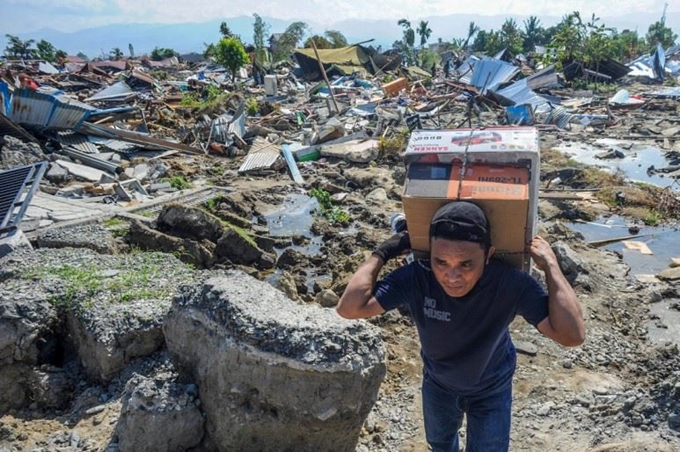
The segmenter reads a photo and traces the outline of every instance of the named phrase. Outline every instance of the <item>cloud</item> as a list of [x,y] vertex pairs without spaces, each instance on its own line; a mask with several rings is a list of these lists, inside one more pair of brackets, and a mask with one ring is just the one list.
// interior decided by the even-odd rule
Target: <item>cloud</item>
[[[502,2],[486,0],[468,1],[443,0],[336,0],[330,4],[325,0],[231,0],[227,2],[211,0],[3,0],[0,26],[12,33],[28,31],[43,27],[70,30],[112,23],[166,23],[197,22],[224,19],[256,13],[263,17],[316,22],[324,27],[345,19],[379,19],[396,20],[406,18],[414,22],[423,18],[443,16],[454,14],[476,14],[488,16],[518,15],[523,16],[530,15],[559,17],[576,10],[581,12],[586,19],[592,14],[610,18],[626,14],[657,12],[660,18],[666,0],[506,0]],[[680,4],[674,3],[669,12],[680,11]]]

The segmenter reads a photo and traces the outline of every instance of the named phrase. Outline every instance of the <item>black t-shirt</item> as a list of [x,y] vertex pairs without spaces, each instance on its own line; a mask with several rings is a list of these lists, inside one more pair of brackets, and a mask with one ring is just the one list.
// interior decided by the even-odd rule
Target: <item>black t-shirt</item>
[[436,279],[428,261],[415,261],[390,273],[375,286],[374,296],[385,311],[407,305],[417,327],[421,344],[421,353],[425,370],[437,384],[461,396],[494,392],[501,389],[498,385],[504,385],[504,375],[512,375],[515,363],[514,348],[509,337],[508,326],[518,314],[535,326],[548,316],[548,296],[544,288],[530,275],[501,261],[492,259],[475,287],[464,297],[456,298],[448,296]]

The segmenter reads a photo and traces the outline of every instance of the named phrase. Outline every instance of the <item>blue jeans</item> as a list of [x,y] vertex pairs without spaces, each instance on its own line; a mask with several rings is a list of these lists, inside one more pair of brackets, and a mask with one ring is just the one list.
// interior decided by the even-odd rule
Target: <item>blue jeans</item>
[[459,452],[459,438],[458,431],[462,425],[463,415],[467,414],[467,431],[465,452],[507,452],[509,447],[512,395],[512,384],[502,391],[490,395],[458,396],[448,391],[433,381],[426,373],[423,378],[422,394],[426,439],[433,452]]

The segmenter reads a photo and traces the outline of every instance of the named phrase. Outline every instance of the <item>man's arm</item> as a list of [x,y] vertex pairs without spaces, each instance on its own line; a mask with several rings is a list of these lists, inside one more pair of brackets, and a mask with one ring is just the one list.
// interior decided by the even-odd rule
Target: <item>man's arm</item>
[[399,256],[410,249],[410,240],[406,231],[394,235],[379,246],[354,274],[351,278],[336,308],[339,315],[345,318],[352,319],[365,318],[381,314],[385,311],[372,294],[379,274],[383,266],[388,260]]
[[537,325],[538,330],[547,337],[564,346],[579,346],[585,341],[585,329],[580,304],[573,289],[560,270],[558,261],[548,242],[539,236],[532,240],[530,248],[531,255],[538,268],[544,272],[549,295],[549,316]]
[[348,319],[354,319],[365,318],[381,314],[385,312],[372,293],[379,273],[383,265],[383,260],[372,254],[352,276],[343,294],[340,299],[336,308],[337,313],[341,316]]

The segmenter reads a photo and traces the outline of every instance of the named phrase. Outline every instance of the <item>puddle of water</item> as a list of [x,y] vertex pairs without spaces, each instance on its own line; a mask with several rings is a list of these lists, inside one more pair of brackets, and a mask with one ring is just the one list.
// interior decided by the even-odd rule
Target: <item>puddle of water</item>
[[[647,174],[647,170],[651,165],[658,169],[667,167],[669,163],[664,156],[664,150],[644,145],[634,145],[629,149],[625,149],[621,146],[627,143],[609,139],[603,139],[594,142],[600,146],[596,147],[581,143],[575,143],[570,146],[561,145],[555,148],[579,162],[605,169],[612,173],[618,170],[625,174],[630,181],[642,182],[663,187],[673,184],[673,190],[680,191],[680,184],[674,184],[674,179],[666,177],[662,174]],[[621,152],[626,157],[610,159],[599,159],[595,156],[608,150],[613,149]]]
[[[671,262],[671,258],[680,257],[680,229],[669,227],[656,227],[640,226],[639,234],[628,240],[646,243],[653,255],[646,255],[637,250],[628,249],[621,241],[607,245],[604,248],[621,254],[625,263],[630,266],[632,275],[649,274],[656,274],[662,270],[666,269]],[[615,216],[605,219],[600,219],[592,223],[569,223],[570,228],[581,233],[588,242],[611,239],[619,237],[632,236],[628,229],[628,225],[624,219],[620,217]]]
[[[286,197],[281,207],[264,215],[271,235],[281,237],[302,236],[309,239],[305,245],[292,245],[286,248],[274,248],[277,258],[289,247],[307,256],[314,256],[320,254],[323,243],[323,237],[314,236],[310,230],[314,220],[315,211],[320,208],[316,198],[300,194],[291,194]],[[314,283],[333,280],[331,275],[320,275],[313,269],[307,269],[306,283],[309,293],[313,292]],[[281,277],[282,270],[278,269],[266,277],[265,281],[276,288]]]
[[316,198],[300,194],[291,194],[286,197],[280,209],[264,214],[271,236],[303,236],[309,238],[313,238],[310,229],[314,221],[313,212],[320,207]]

